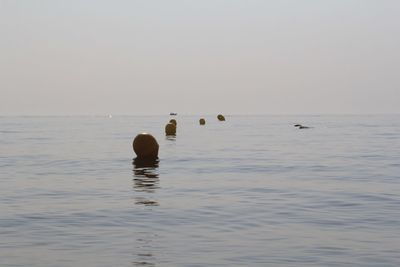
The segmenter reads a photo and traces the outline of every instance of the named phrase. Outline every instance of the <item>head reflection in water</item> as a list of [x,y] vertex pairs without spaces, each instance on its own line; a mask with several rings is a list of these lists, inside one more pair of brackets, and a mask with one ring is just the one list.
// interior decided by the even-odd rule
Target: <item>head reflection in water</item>
[[[143,160],[136,158],[133,162],[134,185],[133,186],[135,191],[138,192],[150,193],[154,193],[157,188],[159,183],[158,173],[159,159],[149,160]],[[147,200],[143,198],[137,198],[136,204],[151,205],[151,206],[158,205],[157,201]]]

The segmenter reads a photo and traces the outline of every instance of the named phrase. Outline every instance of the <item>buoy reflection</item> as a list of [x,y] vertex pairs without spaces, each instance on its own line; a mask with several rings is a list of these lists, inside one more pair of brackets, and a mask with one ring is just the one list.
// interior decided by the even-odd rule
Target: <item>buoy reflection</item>
[[141,160],[136,158],[133,162],[134,185],[133,186],[136,191],[154,193],[155,189],[159,188],[159,173],[158,175],[159,159],[149,160]]

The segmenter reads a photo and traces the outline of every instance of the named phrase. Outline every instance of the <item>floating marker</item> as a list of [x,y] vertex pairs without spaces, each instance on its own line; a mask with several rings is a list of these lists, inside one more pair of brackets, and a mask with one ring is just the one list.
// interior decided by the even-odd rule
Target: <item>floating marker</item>
[[177,125],[177,121],[175,119],[171,119],[169,122],[175,125],[176,127]]
[[220,113],[217,117],[218,120],[221,121],[225,121],[225,117],[221,114]]
[[204,118],[200,118],[199,121],[200,126],[201,125],[205,125],[206,122]]
[[165,131],[166,135],[176,135],[176,128],[175,124],[171,123],[168,123],[165,127]]
[[138,159],[155,159],[159,156],[158,155],[159,146],[156,140],[151,134],[145,133],[141,133],[136,136],[132,144],[134,152],[136,153]]

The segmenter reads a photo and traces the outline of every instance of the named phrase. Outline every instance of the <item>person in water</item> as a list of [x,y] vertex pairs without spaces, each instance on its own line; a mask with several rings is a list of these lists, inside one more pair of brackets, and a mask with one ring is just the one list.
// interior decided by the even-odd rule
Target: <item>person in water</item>
[[298,129],[310,129],[311,127],[300,125],[302,124],[295,124],[294,127],[298,127]]

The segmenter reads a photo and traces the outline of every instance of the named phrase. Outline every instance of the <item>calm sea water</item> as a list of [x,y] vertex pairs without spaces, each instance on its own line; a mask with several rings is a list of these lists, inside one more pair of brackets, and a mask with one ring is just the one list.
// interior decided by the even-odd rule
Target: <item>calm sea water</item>
[[[370,266],[400,266],[400,115],[381,116],[227,116],[227,122],[219,122],[213,117],[206,117],[206,126],[198,126],[198,116],[177,116],[178,130],[176,138],[165,138],[163,130],[169,116],[150,117],[0,117],[0,266],[87,266]],[[160,161],[154,166],[140,166],[133,164],[134,154],[131,146],[134,135],[143,131],[151,132],[160,143]],[[300,130],[292,126],[296,123],[304,123],[315,128]]]

